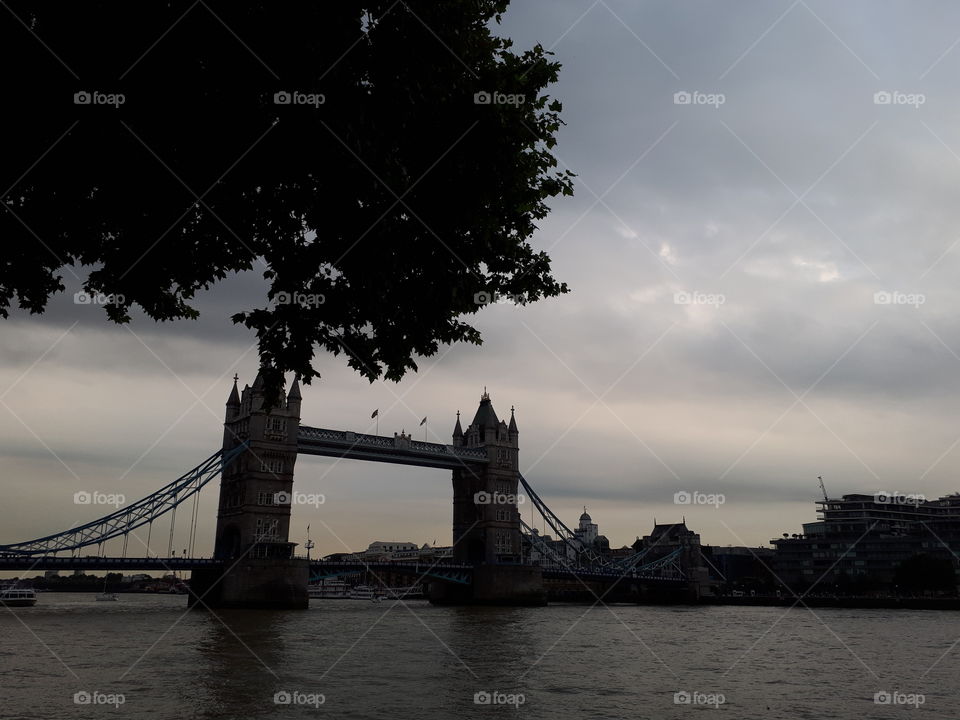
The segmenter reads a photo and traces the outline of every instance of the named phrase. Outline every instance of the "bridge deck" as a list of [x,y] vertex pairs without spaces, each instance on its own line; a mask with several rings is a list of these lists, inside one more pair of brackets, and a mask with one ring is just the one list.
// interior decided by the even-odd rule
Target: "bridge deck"
[[123,571],[149,570],[160,571],[168,570],[175,571],[184,571],[221,565],[223,561],[207,558],[159,557],[145,558],[89,557],[66,557],[4,556],[0,555],[0,571],[22,571],[27,572],[53,570],[100,570]]
[[[116,572],[145,571],[183,571],[222,566],[224,561],[209,558],[157,557],[149,558],[4,556],[0,555],[0,571],[41,572],[48,570],[107,570]],[[366,563],[359,561],[346,561],[334,562],[315,560],[310,563],[310,576],[316,578],[352,572],[370,571],[374,573],[397,572],[418,575],[456,582],[468,582],[473,570],[473,566],[455,563],[404,562],[388,562]],[[659,574],[646,575],[610,570],[546,568],[542,571],[545,579],[574,579],[611,582],[623,577],[628,580],[642,580],[645,584],[656,583],[676,584],[685,582],[682,578]]]
[[475,465],[487,464],[489,460],[486,451],[481,448],[469,448],[414,440],[407,436],[390,437],[304,426],[300,426],[298,437],[298,454],[305,454],[446,469],[459,469]]

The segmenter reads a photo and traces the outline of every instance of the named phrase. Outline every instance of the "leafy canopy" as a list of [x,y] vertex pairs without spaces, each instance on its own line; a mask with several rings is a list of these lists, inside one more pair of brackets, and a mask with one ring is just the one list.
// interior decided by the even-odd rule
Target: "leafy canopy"
[[398,379],[445,343],[482,341],[477,330],[462,319],[481,308],[476,294],[510,295],[525,303],[567,291],[551,274],[549,257],[528,244],[549,198],[572,193],[571,174],[559,170],[553,153],[562,105],[545,93],[560,68],[539,45],[520,53],[490,31],[510,0],[347,0],[289,3],[218,1],[28,3],[12,0],[0,36],[9,108],[0,216],[4,260],[0,265],[0,314],[6,318],[13,305],[41,314],[51,295],[64,290],[63,271],[82,269],[86,291],[111,296],[105,312],[113,322],[128,323],[133,305],[157,321],[195,318],[195,294],[238,271],[260,270],[269,283],[268,295],[237,311],[232,320],[255,331],[268,385],[279,388],[283,371],[293,371],[310,383],[316,349],[347,355],[349,365],[368,378]]

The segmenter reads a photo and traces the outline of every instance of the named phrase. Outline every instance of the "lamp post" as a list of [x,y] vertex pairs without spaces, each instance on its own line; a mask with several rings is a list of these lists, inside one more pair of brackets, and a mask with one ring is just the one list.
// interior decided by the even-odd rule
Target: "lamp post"
[[310,558],[310,552],[315,546],[314,542],[310,538],[310,527],[308,524],[307,529],[307,540],[304,546],[307,551],[307,559],[309,564]]

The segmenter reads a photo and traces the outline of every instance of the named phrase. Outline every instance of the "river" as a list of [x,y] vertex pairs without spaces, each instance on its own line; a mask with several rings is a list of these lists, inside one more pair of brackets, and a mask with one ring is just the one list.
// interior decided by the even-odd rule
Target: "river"
[[0,610],[0,718],[121,718],[181,719],[312,718],[456,719],[493,717],[651,719],[728,717],[742,719],[960,717],[959,614],[949,612],[748,607],[670,607],[555,605],[543,608],[436,608],[423,601],[377,603],[354,600],[312,600],[308,611],[186,611],[184,596],[122,595],[118,602],[96,602],[92,593],[41,593],[36,607]]

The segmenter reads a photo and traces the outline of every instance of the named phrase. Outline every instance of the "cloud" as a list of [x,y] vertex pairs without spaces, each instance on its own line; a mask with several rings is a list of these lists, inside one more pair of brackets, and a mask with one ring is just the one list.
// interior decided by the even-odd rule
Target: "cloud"
[[[367,430],[371,410],[381,408],[380,433],[410,429],[427,414],[431,439],[448,438],[457,409],[470,416],[485,385],[501,414],[515,404],[521,433],[521,463],[544,498],[572,524],[585,503],[615,546],[648,532],[653,520],[685,516],[706,542],[760,544],[811,521],[821,473],[834,494],[883,488],[937,495],[955,490],[960,461],[955,417],[960,380],[959,208],[954,197],[960,182],[960,102],[954,88],[960,49],[949,52],[960,7],[938,5],[937,16],[903,5],[810,2],[796,6],[764,36],[788,4],[646,3],[612,0],[587,9],[581,1],[557,0],[549,5],[514,2],[499,29],[521,47],[540,41],[565,65],[553,94],[565,103],[557,156],[577,174],[575,197],[555,200],[535,239],[572,293],[524,308],[491,305],[473,319],[484,334],[484,345],[455,347],[400,384],[367,383],[331,356],[317,358],[323,381],[304,392],[305,423]],[[248,383],[257,367],[251,334],[229,322],[230,313],[262,302],[263,278],[248,272],[199,297],[200,321],[158,325],[138,317],[129,329],[107,326],[96,309],[59,298],[42,318],[19,316],[5,323],[0,353],[0,389],[13,414],[0,405],[0,460],[10,477],[30,477],[16,492],[38,500],[10,514],[3,533],[7,540],[74,521],[75,510],[62,499],[81,482],[115,483],[146,450],[143,460],[121,482],[128,495],[145,494],[203,459],[219,442],[219,419],[234,370]],[[337,496],[339,504],[294,518],[295,541],[302,542],[306,521],[323,519],[336,534],[316,539],[325,553],[381,538],[449,541],[449,481],[441,473],[311,459],[298,465],[298,481]],[[670,502],[674,491],[713,488],[731,498],[721,510],[679,509]],[[885,89],[926,94],[921,107],[874,104],[874,92]],[[724,94],[722,106],[674,104],[677,91]],[[923,295],[923,304],[877,303],[876,293]],[[723,297],[723,303],[677,302],[678,295]],[[201,541],[209,541],[214,512],[207,500]],[[79,482],[52,456],[55,452],[82,478]]]

